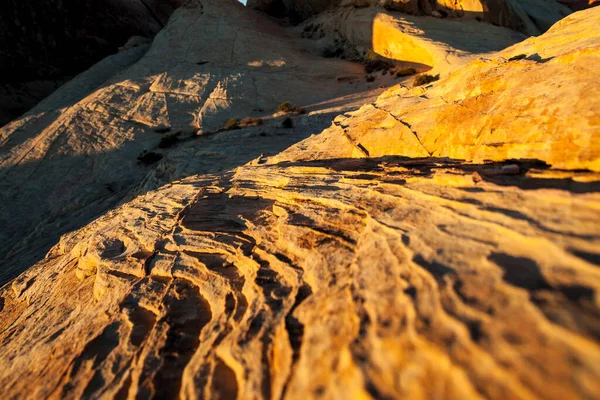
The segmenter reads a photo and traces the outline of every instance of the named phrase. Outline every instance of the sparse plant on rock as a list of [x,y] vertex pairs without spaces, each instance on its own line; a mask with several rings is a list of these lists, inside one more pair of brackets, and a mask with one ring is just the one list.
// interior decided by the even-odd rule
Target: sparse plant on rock
[[236,118],[229,119],[225,125],[224,130],[232,130],[244,128],[249,127],[259,126],[263,124],[263,120],[261,118],[251,117],[246,117],[241,120]]
[[288,129],[294,128],[293,127],[293,121],[291,118],[287,117],[282,122],[282,127]]
[[159,161],[163,158],[163,155],[161,154],[144,150],[137,158],[139,164],[145,165],[147,166],[155,163]]
[[380,59],[377,59],[369,61],[365,64],[365,72],[369,74],[379,71],[387,71],[393,68],[394,66],[393,64],[385,60]]
[[417,73],[416,69],[412,68],[406,68],[396,71],[396,77],[405,77],[409,76],[414,75]]
[[230,130],[239,129],[240,127],[240,120],[236,118],[232,118],[227,121],[225,125],[224,130]]
[[282,113],[289,114],[303,114],[306,112],[303,108],[295,106],[288,102],[285,102],[280,104],[277,111]]
[[168,134],[163,136],[160,141],[158,145],[158,148],[165,149],[165,148],[169,148],[175,145],[179,140],[180,132],[175,132],[177,133]]
[[242,119],[239,123],[239,127],[242,128],[246,127],[259,126],[263,124],[263,120],[260,118],[251,117],[247,117]]
[[435,81],[439,80],[439,74],[435,76],[427,74],[423,74],[416,77],[413,83],[413,87],[415,87],[425,85]]
[[336,43],[335,45],[332,45],[325,48],[322,53],[323,57],[328,58],[333,58],[342,57],[343,53],[343,48],[341,47]]

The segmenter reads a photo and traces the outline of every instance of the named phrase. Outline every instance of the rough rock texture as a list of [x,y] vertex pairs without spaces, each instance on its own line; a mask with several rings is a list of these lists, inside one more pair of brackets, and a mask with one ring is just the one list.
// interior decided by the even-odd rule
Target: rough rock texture
[[22,114],[51,93],[56,87],[101,59],[114,52],[132,35],[154,36],[166,23],[173,10],[182,5],[185,0],[87,0],[83,1],[69,0],[5,0],[0,3],[0,87],[0,126]]
[[[401,155],[412,157],[446,157],[476,161],[514,159],[537,159],[558,168],[600,170],[600,83],[593,78],[595,68],[600,62],[599,37],[595,27],[600,21],[600,9],[596,8],[562,21],[544,35],[516,45],[490,58],[483,58],[474,62],[443,79],[437,84],[412,89],[401,85],[386,92],[374,103],[366,105],[357,112],[336,118],[335,124],[320,135],[298,145],[310,149],[304,156],[310,158],[344,158],[364,154],[374,157]],[[294,152],[291,161],[305,158]]]
[[[308,133],[304,129],[278,130],[267,118],[265,127],[218,133],[180,143],[135,187],[134,196],[84,227],[64,235],[45,257],[0,290],[0,383],[4,398],[232,398],[595,399],[600,395],[600,178],[598,160],[599,86],[593,66],[598,65],[599,9],[574,14],[548,33],[515,46],[487,60],[475,61],[435,84],[411,91],[393,87],[375,101],[365,94],[366,106],[337,118],[331,128],[271,157],[267,154]],[[233,70],[257,79],[268,73],[262,94],[274,87],[282,65],[268,56],[287,51],[300,83],[287,82],[291,94],[312,82],[327,89],[297,57],[320,63],[289,37],[276,41],[284,32],[229,3],[203,0],[204,8],[181,9],[143,59],[69,109],[82,115],[67,120],[69,141],[51,147],[79,151],[67,146],[102,129],[114,152],[133,144],[118,137],[124,97],[136,103],[131,115],[145,122],[184,126],[196,120],[202,130],[253,101],[268,103],[261,95],[249,100],[231,85]],[[215,50],[222,73],[216,81],[219,96],[204,96],[204,103],[232,98],[230,105],[195,118],[177,113],[187,102],[165,104],[169,112],[141,112],[159,99],[140,103],[135,95],[157,96],[133,76],[153,76],[157,58],[166,72],[149,80],[169,96],[203,88],[195,57],[209,45]],[[326,122],[325,111],[313,110],[293,123],[313,129],[313,117]],[[217,32],[225,37],[221,54],[214,45],[201,42],[203,32]],[[82,113],[91,109],[111,111],[110,124],[102,124]],[[256,43],[262,43],[259,60],[272,61],[259,66],[241,55],[255,51]],[[330,99],[329,109],[339,110],[361,97]],[[333,59],[327,66],[348,74],[355,66]],[[267,152],[236,168],[239,162],[262,146]],[[183,70],[198,78],[176,81],[172,74]],[[477,147],[496,162],[481,163]],[[436,124],[457,144],[455,153],[447,136],[437,134]],[[134,168],[120,152],[121,170]],[[105,159],[91,157],[92,174]],[[200,42],[180,43],[185,31]],[[108,151],[96,140],[90,146],[97,152]],[[561,141],[565,153],[550,150]],[[4,139],[20,133],[4,130]],[[528,59],[505,60],[525,53]],[[342,88],[321,95],[340,95]],[[73,192],[85,187],[70,183]]]
[[[364,66],[336,59],[326,59],[305,48],[311,41],[292,36],[291,32],[269,21],[261,14],[231,0],[221,4],[210,1],[194,3],[178,10],[167,27],[156,37],[150,50],[142,45],[110,57],[65,86],[21,118],[0,129],[0,282],[5,282],[41,258],[63,233],[79,228],[111,208],[128,194],[148,174],[148,168],[138,164],[137,156],[144,150],[155,150],[163,135],[180,133],[182,139],[208,134],[223,127],[229,118],[252,116],[265,118],[265,128],[277,130],[283,117],[273,115],[279,104],[288,101],[309,111],[307,115],[300,117],[295,132],[266,146],[262,139],[247,148],[240,148],[236,141],[212,147],[203,140],[194,141],[192,154],[166,166],[162,178],[156,181],[165,183],[187,172],[185,165],[191,163],[193,173],[241,165],[263,153],[275,153],[329,125],[336,114],[356,108],[380,94],[382,84],[390,86],[398,81],[394,77],[379,77],[375,83],[365,82]],[[198,158],[195,165],[189,158]]]

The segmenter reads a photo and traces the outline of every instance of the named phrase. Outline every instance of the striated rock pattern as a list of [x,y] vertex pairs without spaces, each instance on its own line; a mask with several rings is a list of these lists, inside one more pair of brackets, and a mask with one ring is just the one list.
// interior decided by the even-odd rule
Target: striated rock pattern
[[27,393],[33,398],[116,397],[183,398],[499,398],[595,398],[599,392],[598,304],[599,174],[550,171],[533,165],[519,164],[526,175],[502,175],[503,164],[478,166],[449,160],[392,158],[352,159],[260,165],[260,160],[229,175],[192,177],[136,199],[77,232],[64,237],[46,259],[2,290],[0,378],[6,399]]
[[[356,109],[366,102],[372,102],[387,87],[399,82],[394,76],[378,76],[374,83],[365,82],[364,66],[342,60],[324,58],[310,47],[314,41],[300,38],[293,28],[284,28],[270,21],[262,14],[246,8],[236,1],[221,2],[215,1],[192,3],[177,10],[168,25],[155,39],[149,50],[146,46],[134,47],[106,59],[62,88],[21,118],[0,129],[0,227],[0,283],[8,281],[39,260],[63,233],[80,228],[119,203],[145,178],[150,168],[138,163],[137,158],[143,150],[159,152],[166,158],[161,177],[154,180],[156,186],[185,176],[242,165],[263,153],[274,154],[330,125],[337,114]],[[240,139],[233,136],[230,143],[192,140],[199,136],[211,134],[224,127],[228,118],[262,117],[264,126],[253,129],[256,141],[239,148]],[[308,114],[295,118],[293,133],[280,129],[284,117],[275,113],[279,104],[285,101],[307,108]],[[493,50],[482,43],[511,45],[516,42],[504,29],[496,28],[477,35],[480,45],[472,50],[478,52]],[[167,149],[156,149],[164,135],[175,135],[186,143],[189,152],[177,156]],[[259,139],[259,133],[272,133],[271,139]],[[439,33],[437,45],[444,46]],[[452,44],[446,44],[445,49],[451,52]],[[463,58],[472,53],[461,51]],[[506,35],[496,39],[499,31]]]
[[[288,129],[289,136],[265,117],[265,127],[218,133],[181,142],[124,197],[120,204],[92,222],[62,236],[45,257],[0,290],[0,382],[3,398],[155,398],[482,399],[596,399],[600,394],[600,193],[598,91],[593,65],[597,65],[599,8],[572,15],[540,38],[534,38],[487,59],[475,61],[434,84],[410,90],[397,86],[371,101],[372,91],[358,97],[369,104],[356,111],[344,110],[356,101],[341,96],[331,108],[343,112],[330,128],[282,151],[276,149],[301,138],[328,118],[319,108],[293,120],[300,130]],[[62,149],[99,129],[113,132],[111,148],[131,146],[124,137],[120,95],[136,103],[136,120],[185,127],[189,121],[184,102],[165,105],[169,112],[141,112],[157,105],[156,93],[133,79],[145,70],[165,97],[203,88],[196,69],[194,79],[172,78],[198,43],[181,43],[179,32],[218,31],[237,42],[252,25],[232,4],[213,1],[179,11],[145,57],[117,78],[68,108],[59,126],[68,125],[66,145],[43,136],[52,149]],[[251,78],[256,67],[274,81],[273,66],[249,64],[253,41],[246,37],[241,53],[227,48],[209,63],[235,59],[219,67],[241,70]],[[197,128],[211,127],[245,102],[269,105],[267,98],[238,96],[236,105],[201,115]],[[291,42],[297,52],[269,40],[261,57],[282,52],[300,58],[300,42]],[[111,111],[110,125],[75,114],[103,107]],[[102,73],[133,61],[133,49],[97,68]],[[305,79],[288,90],[296,90],[307,82],[319,83],[299,61],[293,68]],[[55,105],[81,94],[76,84],[51,101]],[[208,100],[225,102],[240,91],[220,90]],[[242,27],[229,36],[227,18],[237,17]],[[23,138],[17,129],[0,131],[0,138]],[[323,89],[323,103],[345,91]],[[267,150],[242,166],[238,164],[260,147]],[[267,41],[273,28],[262,20],[260,32]],[[232,76],[223,72],[215,86],[225,88]],[[157,58],[166,72],[153,76]],[[349,64],[331,64],[343,71],[353,71]],[[96,83],[94,75],[82,77],[90,87]],[[91,144],[95,152],[107,151],[99,142]],[[53,217],[39,231],[49,233]],[[138,92],[153,99],[136,102]],[[40,243],[32,231],[29,243]],[[92,157],[91,165],[107,161]],[[12,260],[23,260],[24,249]]]
[[[62,234],[83,226],[117,204],[146,176],[149,168],[138,164],[137,158],[143,150],[162,151],[156,149],[163,135],[179,133],[184,140],[221,129],[229,118],[253,116],[265,118],[265,126],[271,129],[281,125],[281,118],[272,116],[281,102],[288,101],[316,113],[315,118],[307,118],[301,137],[291,135],[274,146],[254,146],[251,153],[240,150],[235,142],[229,144],[230,150],[201,149],[199,142],[196,151],[200,155],[212,152],[224,153],[230,167],[242,165],[266,151],[278,152],[293,143],[328,126],[335,114],[356,108],[380,94],[384,78],[373,84],[365,83],[363,66],[342,60],[326,59],[305,49],[301,38],[288,38],[289,33],[257,12],[246,9],[235,0],[227,2],[205,2],[180,8],[168,26],[156,37],[151,48],[139,46],[109,57],[62,88],[21,118],[0,129],[0,282],[5,282],[41,258]],[[165,169],[164,184],[182,172],[181,163]],[[213,157],[207,168],[224,168],[212,162],[223,158]],[[217,32],[219,37],[218,46],[212,38]],[[388,76],[388,86],[396,80]],[[207,171],[199,167],[193,173]]]

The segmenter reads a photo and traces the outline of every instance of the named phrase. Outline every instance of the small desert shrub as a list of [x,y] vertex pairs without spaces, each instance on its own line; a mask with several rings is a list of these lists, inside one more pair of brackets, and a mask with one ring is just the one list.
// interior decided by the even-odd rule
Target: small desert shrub
[[377,59],[379,57],[377,53],[372,49],[368,49],[365,55],[365,58],[369,61],[373,61]]
[[344,52],[343,48],[341,47],[337,44],[326,47],[322,52],[323,57],[328,58],[335,58],[342,57],[342,56]]
[[525,54],[520,54],[515,56],[514,56],[508,59],[508,61],[512,61],[521,60],[527,58],[527,55]]
[[242,119],[239,123],[239,127],[244,128],[242,127],[246,127],[259,126],[263,124],[263,120],[261,118],[247,117]]
[[162,136],[160,141],[158,145],[158,148],[164,149],[169,148],[175,145],[179,140],[180,132],[175,132],[177,133],[167,134],[163,136]]
[[154,128],[154,131],[161,134],[170,132],[171,128],[163,125],[157,126],[159,127]]
[[293,113],[294,114],[303,114],[306,112],[305,109],[301,108],[302,107],[292,106],[290,102],[285,102],[280,104],[277,111],[282,113],[289,114]]
[[394,65],[387,61],[380,59],[375,59],[377,60],[372,60],[367,62],[365,65],[365,72],[369,74],[379,71],[386,71],[393,68],[395,66]]
[[413,83],[413,87],[421,86],[439,80],[439,74],[435,76],[427,74],[423,74],[416,77]]
[[226,130],[231,130],[238,129],[240,128],[239,123],[240,125],[240,120],[236,118],[232,118],[227,121],[224,128]]
[[153,152],[149,152],[145,150],[137,157],[138,163],[139,163],[147,166],[155,163],[159,161],[163,158],[163,155]]
[[365,77],[367,78],[365,78],[367,82],[374,82],[375,80],[375,76],[369,75],[367,76]]
[[396,77],[404,77],[414,75],[418,72],[413,68],[406,68],[404,69],[398,70],[396,73]]
[[288,129],[293,128],[293,122],[291,118],[287,117],[282,122],[282,127]]

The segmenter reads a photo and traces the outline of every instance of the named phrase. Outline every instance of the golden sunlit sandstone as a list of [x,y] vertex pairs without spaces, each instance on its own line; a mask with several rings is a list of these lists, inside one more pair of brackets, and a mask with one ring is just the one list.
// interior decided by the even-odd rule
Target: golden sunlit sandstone
[[358,53],[370,49],[378,55],[387,59],[410,63],[420,69],[427,70],[434,68],[430,73],[446,75],[481,55],[504,49],[514,43],[524,40],[526,36],[512,30],[470,20],[440,19],[402,14],[373,7],[363,8],[345,8],[341,7],[321,14],[305,23],[308,27],[319,27],[318,31],[356,48]]
[[[600,394],[600,272],[600,175],[598,171],[598,87],[593,66],[597,65],[600,13],[592,9],[572,15],[546,34],[470,63],[430,85],[411,89],[411,78],[380,94],[363,79],[352,85],[338,77],[359,76],[360,65],[317,57],[288,31],[231,2],[205,0],[178,11],[139,62],[127,51],[95,67],[100,71],[120,70],[94,88],[95,74],[80,77],[89,92],[74,84],[1,132],[3,152],[27,161],[23,175],[10,175],[23,166],[13,160],[3,178],[10,201],[18,178],[52,177],[32,204],[19,198],[40,228],[29,231],[2,272],[10,276],[10,265],[30,261],[28,246],[40,246],[69,219],[86,221],[70,208],[77,198],[85,211],[104,214],[62,236],[44,257],[0,289],[0,382],[4,398],[233,398],[416,399],[594,399]],[[264,112],[264,126],[213,133],[228,117],[260,107],[274,111],[282,93],[294,104],[307,107],[308,114],[294,117],[294,129],[280,128],[280,117]],[[157,143],[166,125],[174,132],[192,126],[200,137],[177,143],[155,167],[143,169],[130,160],[143,148]],[[121,197],[92,192],[110,174],[122,174],[134,184],[112,187]],[[70,152],[73,160],[53,171],[50,161]],[[330,128],[318,134],[334,113],[339,115]],[[218,46],[206,36],[223,35]]]
[[592,77],[596,65],[600,65],[599,37],[594,26],[600,22],[600,9],[591,9],[574,15],[560,22],[543,36],[529,39],[494,55],[474,61],[461,69],[433,84],[413,88],[400,85],[385,92],[377,101],[362,107],[359,111],[338,117],[331,128],[296,147],[308,150],[299,152],[289,151],[277,157],[278,161],[287,160],[399,155],[411,157],[445,157],[480,162],[487,160],[536,159],[558,168],[600,170],[600,83]]
[[[0,129],[0,264],[0,282],[6,282],[39,260],[63,233],[82,227],[120,202],[138,193],[188,175],[229,169],[242,165],[264,153],[272,155],[328,126],[336,115],[373,101],[384,89],[400,81],[394,76],[378,76],[374,83],[365,82],[364,66],[343,60],[323,58],[310,39],[301,39],[295,28],[284,28],[233,0],[222,2],[192,2],[176,11],[167,27],[156,37],[149,49],[147,45],[126,49],[102,61],[67,84],[22,117]],[[476,53],[484,53],[510,45],[522,39],[521,35],[485,24],[465,22],[488,27],[477,36],[477,46],[452,59],[463,63]],[[262,117],[264,126],[239,133],[221,134],[218,138],[202,140],[193,139],[223,129],[230,118]],[[283,117],[276,115],[277,106],[285,101],[306,108],[309,114],[297,118],[294,130],[281,129]],[[138,163],[138,156],[146,150],[168,155],[148,180],[148,168]],[[179,134],[179,139],[186,141],[185,150],[156,150],[162,135]],[[458,22],[438,30],[435,45],[453,53],[453,41],[443,42],[444,31],[451,33],[457,28]],[[352,30],[355,20],[350,19],[343,29]],[[362,37],[369,32],[356,26]]]

